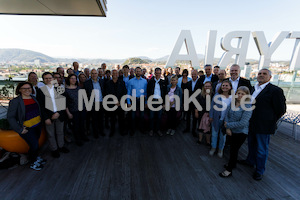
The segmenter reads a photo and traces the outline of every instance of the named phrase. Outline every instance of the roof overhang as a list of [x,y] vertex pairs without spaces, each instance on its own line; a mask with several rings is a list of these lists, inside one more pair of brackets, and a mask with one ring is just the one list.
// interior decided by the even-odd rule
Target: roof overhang
[[99,16],[106,17],[107,7],[106,8],[107,0],[0,0],[0,14],[23,15],[43,15],[66,16]]

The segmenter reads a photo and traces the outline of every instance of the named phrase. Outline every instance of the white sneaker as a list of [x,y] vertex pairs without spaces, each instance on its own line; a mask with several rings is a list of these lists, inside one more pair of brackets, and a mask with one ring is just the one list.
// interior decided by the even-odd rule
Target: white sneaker
[[173,130],[169,129],[168,130],[166,133],[167,135],[171,133],[171,131]]
[[34,170],[39,171],[43,168],[43,164],[42,166],[38,161],[36,161],[30,165],[30,168]]
[[43,165],[46,164],[47,160],[42,158],[39,156],[37,158],[37,162]]
[[211,148],[210,152],[209,150],[209,155],[212,156],[213,156],[216,150],[215,148]]
[[223,156],[223,150],[218,150],[218,154],[217,154],[219,158],[222,158]]
[[171,130],[170,135],[173,136],[174,135],[176,131],[175,130]]

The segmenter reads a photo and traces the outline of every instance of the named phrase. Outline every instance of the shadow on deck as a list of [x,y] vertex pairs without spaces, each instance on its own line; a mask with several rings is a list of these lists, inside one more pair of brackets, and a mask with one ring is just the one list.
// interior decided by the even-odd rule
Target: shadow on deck
[[[133,137],[116,135],[112,138],[104,137],[97,140],[93,138],[82,147],[78,147],[73,144],[69,144],[70,153],[61,155],[58,159],[52,158],[47,150],[44,156],[48,161],[43,170],[39,172],[31,170],[28,166],[20,166],[14,169],[0,171],[0,199],[118,199],[232,199],[300,199],[300,143],[280,132],[271,137],[269,156],[267,167],[263,180],[259,182],[252,180],[253,169],[239,165],[233,172],[233,176],[227,179],[222,179],[217,174],[223,170],[223,166],[228,160],[229,151],[225,152],[223,160],[215,156],[211,157],[208,155],[209,147],[202,145],[197,145],[194,138],[189,134],[182,134],[182,125],[174,136],[152,137],[138,133]],[[245,142],[240,151],[239,158],[245,158],[247,151],[247,146]]]

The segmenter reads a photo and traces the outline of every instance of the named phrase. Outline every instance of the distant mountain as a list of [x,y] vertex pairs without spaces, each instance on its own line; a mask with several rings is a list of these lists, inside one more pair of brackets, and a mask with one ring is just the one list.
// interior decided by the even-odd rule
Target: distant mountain
[[145,60],[140,58],[134,57],[135,58],[130,58],[126,60],[123,64],[124,65],[141,64],[148,64],[152,61],[150,60]]
[[37,52],[29,50],[17,49],[0,49],[0,62],[34,62],[34,60],[40,60],[40,62],[54,62],[55,60],[55,59],[44,54]]

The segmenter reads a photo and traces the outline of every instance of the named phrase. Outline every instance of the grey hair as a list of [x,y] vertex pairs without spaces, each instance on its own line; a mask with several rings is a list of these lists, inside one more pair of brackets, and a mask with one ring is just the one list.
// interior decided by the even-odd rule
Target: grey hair
[[234,64],[230,67],[234,67],[237,66],[240,70],[240,66],[238,64]]
[[269,75],[272,76],[272,72],[268,69],[267,68],[263,68],[258,71],[264,70],[268,71]]

